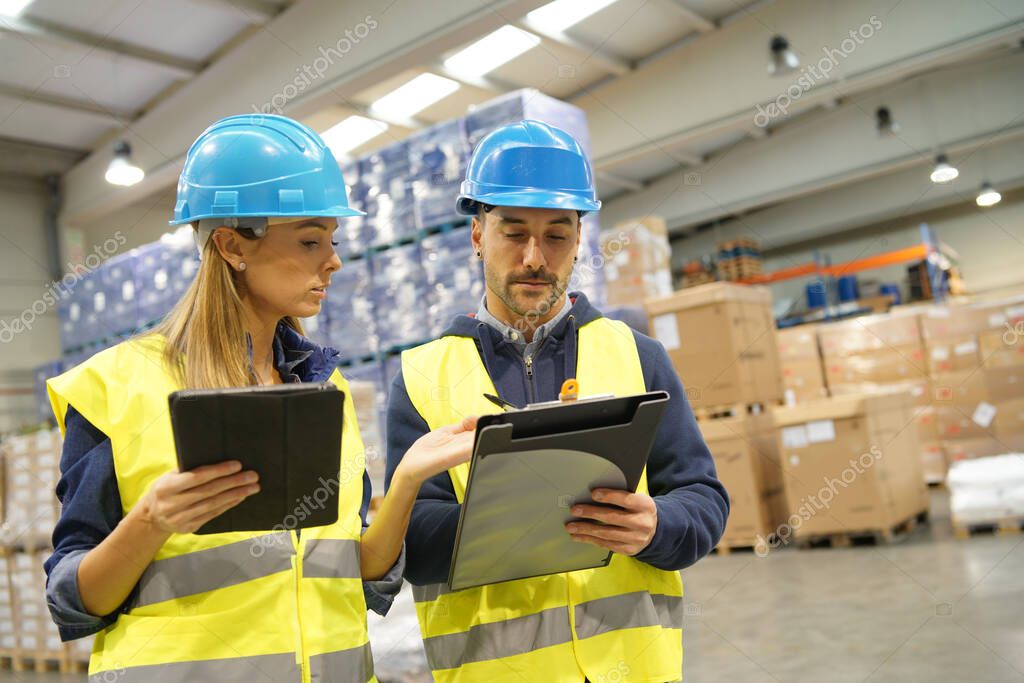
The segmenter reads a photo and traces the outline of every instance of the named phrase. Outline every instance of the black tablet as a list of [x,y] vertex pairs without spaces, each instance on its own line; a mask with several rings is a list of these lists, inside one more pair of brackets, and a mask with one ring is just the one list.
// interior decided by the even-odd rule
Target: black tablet
[[344,395],[333,383],[327,382],[216,390],[185,390],[171,393],[168,400],[179,469],[184,471],[229,460],[240,460],[244,469],[258,472],[260,491],[201,527],[197,534],[306,528],[331,524],[337,521]]

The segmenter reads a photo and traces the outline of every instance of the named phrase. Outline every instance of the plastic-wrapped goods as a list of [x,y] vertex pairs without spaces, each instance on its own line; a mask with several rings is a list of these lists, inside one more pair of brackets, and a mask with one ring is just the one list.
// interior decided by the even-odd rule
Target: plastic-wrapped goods
[[[370,242],[366,217],[346,217],[339,220],[339,228],[335,235],[335,239],[338,243],[337,251],[343,259],[364,253]],[[358,161],[353,161],[346,164],[340,164],[341,169],[346,185],[349,207],[365,211],[365,203],[367,188],[361,178]]]
[[365,232],[371,246],[388,244],[413,237],[416,231],[414,205],[408,155],[408,142],[402,141],[388,146],[360,160],[359,164],[360,184],[366,187],[362,210],[366,211]]
[[956,524],[992,523],[1007,519],[1024,517],[1024,454],[1013,453],[953,462],[947,477],[947,485],[950,491],[951,514]]
[[52,420],[54,416],[49,400],[46,385],[47,380],[60,374],[63,372],[63,365],[61,361],[57,360],[46,363],[33,369],[34,389],[34,396],[37,409],[37,414],[39,422],[44,422]]
[[421,242],[423,267],[429,293],[428,318],[429,338],[439,337],[456,315],[474,313],[477,309],[484,293],[484,283],[482,265],[475,255],[468,226],[426,237]]
[[143,326],[158,322],[170,311],[189,287],[198,269],[199,263],[197,250],[192,242],[191,227],[185,226],[188,232],[179,229],[173,236],[166,236],[159,241],[144,245],[135,250],[135,294],[139,302],[139,318]]
[[382,372],[382,364],[378,360],[341,368],[342,375],[348,380],[355,405],[366,456],[366,469],[370,476],[374,496],[384,495],[384,474],[386,459],[385,425],[386,399],[386,386]]
[[370,298],[372,281],[370,262],[366,259],[356,259],[345,263],[332,277],[332,283],[321,311],[327,322],[327,332],[323,337],[331,346],[340,351],[342,361],[349,361],[375,353],[379,345],[374,307]]
[[543,94],[534,89],[521,89],[498,97],[478,106],[472,108],[466,117],[466,130],[469,143],[473,146],[489,133],[499,127],[526,119],[538,120],[566,131],[576,139],[587,153],[590,154],[590,140],[585,111],[568,103]]
[[465,219],[455,211],[455,204],[466,169],[470,150],[465,130],[464,119],[455,119],[424,129],[409,138],[410,174],[412,178],[416,224],[419,229],[428,228]]
[[132,251],[112,257],[98,267],[99,284],[94,297],[93,308],[99,319],[100,333],[98,338],[111,340],[131,333],[140,325],[138,298],[136,297],[134,276],[136,256]]
[[376,320],[380,351],[387,351],[425,341],[431,336],[427,327],[428,313],[426,304],[427,286],[424,271],[421,262],[420,245],[414,243],[374,253],[371,260],[372,276],[370,299]]

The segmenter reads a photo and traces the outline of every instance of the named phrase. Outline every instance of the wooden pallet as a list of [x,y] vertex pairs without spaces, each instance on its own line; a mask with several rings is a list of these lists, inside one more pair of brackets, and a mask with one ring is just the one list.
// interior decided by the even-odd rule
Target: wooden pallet
[[929,511],[925,510],[910,518],[887,528],[850,531],[810,536],[797,539],[796,544],[800,549],[825,548],[840,548],[864,545],[886,545],[902,541],[916,529],[919,525],[927,522]]
[[9,659],[11,670],[17,672],[26,672],[33,671],[37,673],[55,672],[70,673],[69,662],[64,654],[50,651],[24,651],[13,653]]
[[959,539],[966,539],[973,536],[986,535],[1006,536],[1024,533],[1024,517],[1014,517],[984,522],[962,523],[955,519],[953,521],[954,536]]
[[[711,552],[723,556],[727,556],[733,553],[758,553],[760,545],[756,542],[736,541],[721,542]],[[776,546],[778,542],[777,536],[770,534],[766,540],[768,549]]]
[[697,407],[693,408],[696,419],[700,421],[736,417],[749,414],[761,414],[767,412],[770,406],[775,405],[782,405],[781,401],[774,402],[757,402],[726,404],[713,406]]

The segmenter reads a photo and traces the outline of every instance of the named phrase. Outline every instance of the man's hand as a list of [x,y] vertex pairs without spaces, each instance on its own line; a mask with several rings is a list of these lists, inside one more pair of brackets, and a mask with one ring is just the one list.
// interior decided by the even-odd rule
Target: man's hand
[[565,527],[574,540],[588,543],[632,557],[648,546],[657,528],[657,508],[653,498],[645,494],[609,489],[594,489],[591,496],[596,502],[618,506],[614,508],[585,504],[577,504],[572,507],[571,512],[574,516],[596,521],[569,521]]

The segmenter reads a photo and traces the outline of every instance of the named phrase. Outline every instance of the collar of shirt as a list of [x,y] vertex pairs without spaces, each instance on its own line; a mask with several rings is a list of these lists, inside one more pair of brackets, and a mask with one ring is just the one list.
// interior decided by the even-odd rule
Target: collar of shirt
[[567,296],[561,308],[552,319],[536,328],[531,342],[527,342],[524,334],[520,331],[498,319],[486,307],[486,295],[484,295],[476,316],[478,320],[485,323],[499,331],[506,342],[510,343],[523,355],[533,355],[547,336],[568,313],[571,308],[571,302]]

